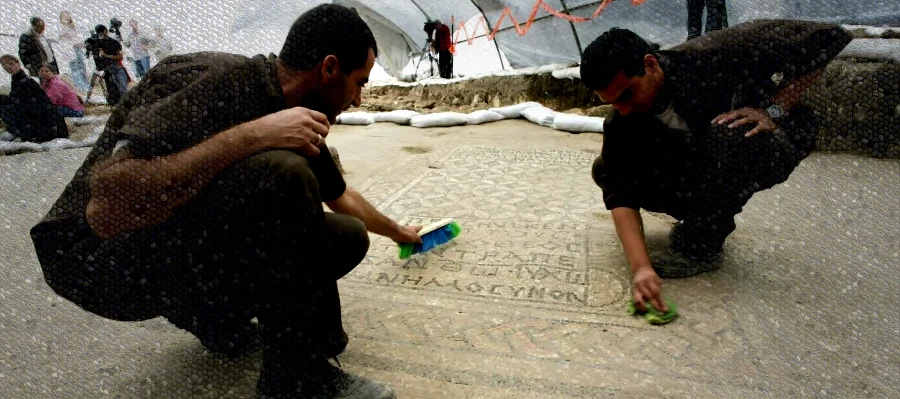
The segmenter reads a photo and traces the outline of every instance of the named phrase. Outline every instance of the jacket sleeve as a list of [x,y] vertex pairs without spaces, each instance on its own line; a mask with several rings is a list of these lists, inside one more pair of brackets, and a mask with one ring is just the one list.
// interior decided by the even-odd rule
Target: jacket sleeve
[[[722,38],[722,49],[726,56],[731,56],[742,59],[745,68],[756,68],[768,76],[781,72],[786,80],[801,77],[824,67],[836,57],[852,41],[852,36],[838,25],[808,21],[782,20],[761,20],[738,25],[730,34]],[[718,31],[719,35],[724,35],[723,31]]]
[[608,118],[604,128],[604,143],[600,155],[593,164],[592,176],[595,182],[602,190],[605,207],[609,210],[620,207],[624,207],[639,210],[641,206],[639,187],[638,165],[633,161],[636,157],[627,141],[627,131],[621,122],[615,119],[623,119],[622,115],[616,115],[612,118]]
[[229,127],[234,116],[218,105],[229,101],[228,96],[232,91],[227,88],[215,66],[189,59],[159,64],[135,87],[127,93],[108,121],[107,128],[115,137],[116,142],[125,141],[129,150],[138,158],[159,157],[182,151]]
[[35,43],[32,37],[26,34],[21,34],[19,42],[19,57],[24,68],[30,72],[34,69],[33,65],[39,62],[39,53]]
[[717,45],[722,58],[731,65],[731,75],[743,82],[734,97],[733,107],[750,106],[756,107],[763,106],[778,90],[778,85],[771,78],[780,75],[782,82],[802,77],[825,67],[851,42],[852,36],[839,26],[820,22],[785,20],[763,20],[744,23],[728,30],[717,31],[707,45]]

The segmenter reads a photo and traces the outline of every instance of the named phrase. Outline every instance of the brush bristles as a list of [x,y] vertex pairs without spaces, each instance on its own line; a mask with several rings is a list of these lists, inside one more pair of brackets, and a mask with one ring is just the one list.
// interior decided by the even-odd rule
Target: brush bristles
[[426,234],[422,236],[422,244],[404,243],[399,243],[399,255],[400,259],[408,259],[411,255],[429,251],[454,239],[460,234],[461,228],[458,223],[454,221],[447,225]]

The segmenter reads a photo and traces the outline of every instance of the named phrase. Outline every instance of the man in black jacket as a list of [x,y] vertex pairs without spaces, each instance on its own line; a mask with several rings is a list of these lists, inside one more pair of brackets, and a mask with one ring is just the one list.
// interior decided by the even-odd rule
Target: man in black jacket
[[358,265],[368,253],[370,232],[401,242],[419,242],[418,227],[401,225],[377,211],[360,193],[347,186],[324,140],[340,112],[359,104],[378,51],[373,33],[357,13],[343,6],[323,5],[306,12],[292,25],[280,54],[248,56],[212,52],[170,56],[151,69],[114,110],[99,141],[47,215],[30,232],[49,287],[86,310],[110,319],[132,321],[161,316],[194,334],[209,350],[228,356],[238,356],[256,340],[250,319],[257,317],[264,354],[257,392],[264,398],[310,398],[329,397],[385,399],[395,397],[386,385],[345,373],[326,360],[343,352],[349,341],[343,329],[337,281]]
[[107,90],[106,96],[108,105],[113,106],[119,103],[122,97],[127,91],[128,78],[127,73],[121,62],[124,58],[122,47],[119,41],[109,37],[109,32],[105,25],[96,25],[95,30],[98,39],[94,40],[90,39],[86,41],[86,46],[91,52],[94,59],[95,65],[97,71],[102,71]]
[[20,36],[19,43],[19,56],[25,67],[33,77],[37,77],[41,65],[48,63],[55,74],[59,74],[59,72],[52,45],[44,35],[45,27],[45,23],[40,17],[32,17],[31,21],[31,29]]
[[[581,66],[581,78],[604,102],[614,104],[615,112],[605,122],[604,146],[593,167],[593,178],[602,190],[606,208],[610,210],[633,274],[633,298],[641,309],[646,299],[662,310],[660,278],[681,278],[720,268],[723,243],[736,226],[734,219],[753,194],[785,181],[794,169],[814,148],[818,129],[811,110],[796,104],[830,62],[851,40],[850,35],[835,25],[787,20],[763,20],[743,24],[698,38],[662,52],[629,30],[614,28],[600,36],[585,50]],[[672,243],[666,250],[648,255],[640,215],[640,209],[668,214],[679,220],[671,234]]]
[[0,56],[0,63],[5,71],[11,75],[11,89],[9,95],[0,95],[0,118],[7,127],[8,132],[24,141],[33,142],[41,142],[68,137],[68,129],[64,118],[57,113],[55,107],[37,82],[27,75],[18,60],[11,54]]

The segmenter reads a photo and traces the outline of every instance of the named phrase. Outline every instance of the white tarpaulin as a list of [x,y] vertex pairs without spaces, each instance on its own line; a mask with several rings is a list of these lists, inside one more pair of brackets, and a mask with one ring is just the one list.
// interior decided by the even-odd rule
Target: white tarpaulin
[[[511,67],[519,68],[555,64],[568,64],[580,61],[579,42],[584,48],[602,32],[614,26],[631,29],[643,36],[664,46],[676,45],[687,37],[687,9],[685,0],[646,0],[635,6],[631,0],[614,0],[595,18],[590,18],[603,2],[596,0],[565,0],[566,7],[558,0],[335,0],[334,2],[356,7],[373,29],[381,51],[378,62],[391,76],[398,76],[405,67],[418,58],[425,43],[424,21],[436,18],[449,25],[455,20],[453,36],[457,39],[454,69],[468,75]],[[28,29],[29,17],[36,15],[46,19],[48,37],[57,38],[59,30],[58,16],[61,10],[70,10],[77,26],[85,34],[97,24],[108,24],[113,16],[125,22],[123,34],[128,30],[127,20],[135,18],[148,33],[155,24],[164,27],[177,52],[213,50],[249,55],[279,51],[290,25],[301,13],[315,5],[332,1],[302,0],[178,0],[159,3],[124,0],[43,0],[36,2],[13,1],[6,3],[0,21],[0,32],[19,33]],[[726,0],[729,23],[734,24],[757,18],[794,18],[850,24],[881,25],[900,25],[900,0]],[[566,8],[573,17],[588,18],[586,22],[573,23],[549,13],[543,6],[562,13]],[[15,53],[15,39],[2,42],[2,52]],[[484,36],[496,27],[498,31],[492,42]],[[518,30],[509,17],[518,21]],[[532,10],[540,4],[532,20]]]

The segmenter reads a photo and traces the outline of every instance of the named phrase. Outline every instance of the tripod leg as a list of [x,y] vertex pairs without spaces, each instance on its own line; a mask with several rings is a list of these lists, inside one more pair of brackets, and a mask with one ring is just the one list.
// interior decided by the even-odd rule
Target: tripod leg
[[86,96],[85,103],[88,103],[89,100],[93,90],[96,80],[97,76],[95,72],[92,76],[88,91]]

